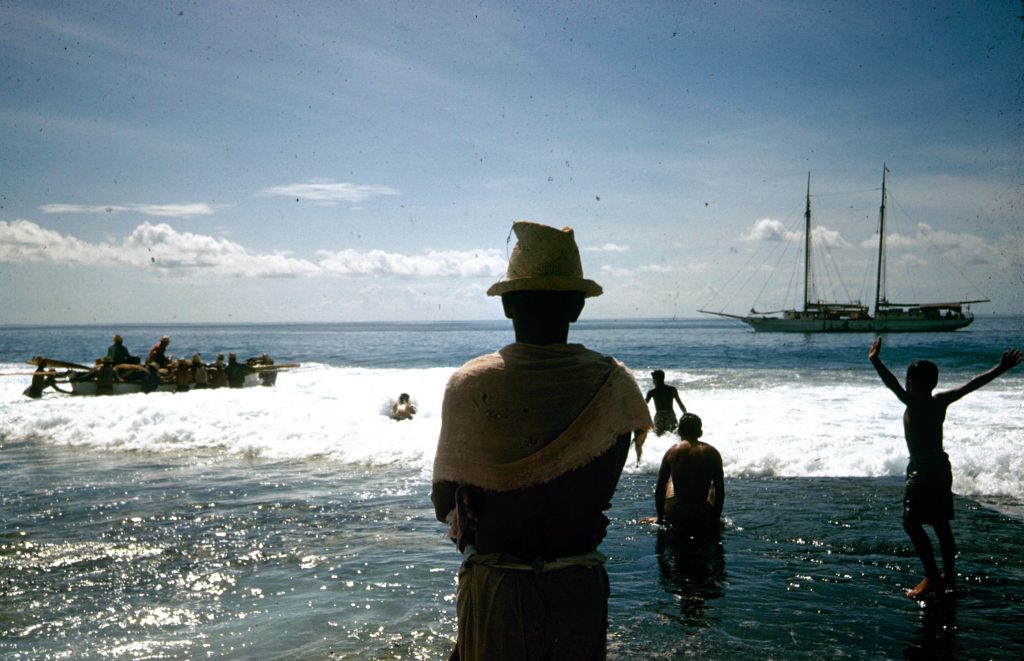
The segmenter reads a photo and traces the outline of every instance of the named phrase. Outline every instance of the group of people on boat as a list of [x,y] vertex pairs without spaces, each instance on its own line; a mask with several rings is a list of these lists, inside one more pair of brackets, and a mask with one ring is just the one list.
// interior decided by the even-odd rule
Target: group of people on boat
[[[240,363],[235,353],[229,353],[226,362],[223,354],[218,354],[213,362],[205,363],[198,352],[190,358],[175,358],[167,353],[171,338],[165,335],[151,347],[144,362],[126,348],[120,335],[116,334],[104,357],[98,358],[92,368],[67,372],[69,382],[95,382],[97,395],[113,394],[115,383],[138,383],[144,393],[155,391],[161,384],[173,384],[177,392],[199,389],[228,387],[239,388],[245,385],[246,376],[257,372],[259,368],[275,365],[273,359],[266,353]],[[48,367],[48,360],[39,358],[31,386],[23,394],[38,399],[48,386],[60,392],[69,393],[57,386],[57,373]],[[273,386],[276,381],[276,370],[260,370],[259,375],[260,385]]]

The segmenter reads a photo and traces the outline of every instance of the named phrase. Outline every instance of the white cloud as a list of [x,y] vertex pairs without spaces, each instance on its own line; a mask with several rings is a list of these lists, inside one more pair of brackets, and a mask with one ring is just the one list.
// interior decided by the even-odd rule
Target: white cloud
[[200,271],[216,275],[256,277],[284,277],[315,274],[318,270],[316,265],[306,260],[292,258],[281,254],[269,254],[251,253],[241,245],[228,240],[193,233],[179,232],[166,224],[153,225],[145,223],[136,228],[123,243],[124,261],[135,266],[151,266],[165,272],[172,271]]
[[[942,230],[935,230],[927,223],[917,223],[917,233],[912,235],[897,233],[887,234],[886,243],[888,248],[904,250],[914,250],[924,254],[940,254],[957,264],[993,264],[1002,262],[999,256],[1002,241],[991,243],[976,235],[968,233],[959,233]],[[876,251],[879,238],[876,233],[873,237],[861,242],[861,246]]]
[[611,243],[606,243],[602,245],[586,246],[582,250],[589,252],[602,252],[621,253],[630,251],[630,246]]
[[103,205],[51,204],[46,204],[39,207],[42,212],[48,214],[60,213],[65,214],[81,213],[88,214],[118,213],[131,212],[158,217],[187,218],[204,215],[211,215],[216,211],[213,206],[203,203],[188,203],[186,204],[127,204]]
[[634,277],[636,274],[633,270],[606,265],[602,265],[600,270],[602,277],[607,276],[611,279],[616,279],[621,278],[625,279]]
[[648,264],[640,267],[638,271],[643,272],[660,274],[681,273],[702,273],[708,271],[708,264],[705,262],[687,262],[678,264]]
[[326,180],[312,180],[305,183],[289,184],[269,187],[260,192],[269,195],[276,195],[323,202],[333,202],[342,201],[356,203],[360,203],[370,198],[382,196],[394,196],[402,194],[398,190],[387,186],[364,185],[345,182],[334,182]]
[[795,232],[790,232],[786,230],[784,224],[780,221],[768,218],[764,218],[755,222],[754,226],[750,232],[741,236],[741,239],[747,241],[788,241],[799,237],[799,234]]
[[[787,230],[781,221],[769,218],[765,218],[755,222],[754,226],[749,233],[741,235],[741,240],[748,241],[785,242],[796,240],[802,240],[803,236],[802,232]],[[835,247],[845,247],[850,244],[844,239],[839,231],[830,229],[823,225],[813,227],[813,235],[815,243]]]
[[29,221],[17,220],[9,222],[0,221],[0,262],[36,262],[45,261],[69,264],[104,266],[120,265],[155,270],[163,274],[194,275],[198,273],[217,276],[285,277],[314,274],[319,270],[312,262],[279,254],[252,253],[237,243],[204,235],[179,232],[166,224],[143,223],[121,242],[92,244],[42,227]]
[[318,250],[320,267],[326,272],[342,275],[378,275],[472,277],[484,276],[499,277],[505,274],[506,266],[502,251],[497,250],[461,251],[439,251],[429,250],[423,255],[406,255],[378,250],[363,252],[348,249],[340,251]]
[[90,244],[74,237],[66,236],[54,231],[43,228],[29,221],[21,220],[8,221],[0,221],[0,262],[37,262],[52,261],[67,264],[80,264],[99,263],[117,258],[110,246]]
[[420,254],[409,255],[378,250],[360,251],[348,249],[337,251],[319,250],[316,262],[279,253],[258,253],[228,239],[179,231],[164,223],[139,225],[125,238],[105,243],[91,243],[45,228],[26,220],[0,221],[0,262],[50,262],[104,267],[125,266],[147,271],[155,271],[164,276],[243,277],[269,278],[325,275],[332,276],[396,276],[416,278],[499,278],[507,272],[504,252],[496,249],[456,251],[427,250]]

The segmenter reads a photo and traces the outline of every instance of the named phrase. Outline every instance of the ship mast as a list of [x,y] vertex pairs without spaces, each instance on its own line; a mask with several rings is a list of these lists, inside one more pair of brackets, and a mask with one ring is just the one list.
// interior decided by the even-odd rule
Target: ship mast
[[804,281],[805,286],[804,293],[804,304],[803,308],[805,312],[810,309],[811,293],[813,287],[812,276],[812,258],[811,213],[810,186],[810,172],[808,172],[807,187],[805,218],[805,258]]
[[887,165],[883,164],[882,196],[881,201],[879,219],[879,242],[877,266],[875,304],[874,308],[876,319],[879,311],[879,305],[886,300],[885,287],[885,260],[886,206],[887,202],[886,183],[886,174],[888,171]]

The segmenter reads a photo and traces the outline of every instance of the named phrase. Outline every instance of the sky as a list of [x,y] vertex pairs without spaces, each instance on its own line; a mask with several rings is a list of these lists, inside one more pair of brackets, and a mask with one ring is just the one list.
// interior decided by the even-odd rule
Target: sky
[[1018,0],[912,2],[785,0],[766,2],[287,2],[0,2],[0,324],[415,321],[501,319],[501,304],[484,291],[504,274],[515,219],[574,228],[586,276],[600,282],[606,293],[588,301],[584,319],[691,318],[701,309],[739,313],[791,305],[803,295],[793,268],[810,176],[817,257],[816,297],[871,301],[882,166],[888,167],[889,248],[886,281],[889,301],[991,300],[971,307],[976,314],[1024,314],[1024,8]]

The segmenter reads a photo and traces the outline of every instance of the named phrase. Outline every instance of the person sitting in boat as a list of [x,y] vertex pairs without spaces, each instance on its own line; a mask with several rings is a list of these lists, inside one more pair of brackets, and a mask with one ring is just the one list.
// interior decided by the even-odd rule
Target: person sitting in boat
[[110,395],[114,394],[114,383],[121,381],[114,369],[113,362],[109,357],[104,357],[99,363],[99,367],[95,370],[96,390],[96,395]]
[[23,393],[24,395],[34,399],[41,398],[45,389],[49,387],[59,392],[66,393],[70,392],[59,388],[56,384],[56,371],[46,369],[47,364],[45,360],[40,360],[34,373],[30,385]]
[[110,358],[114,367],[123,364],[134,363],[138,363],[138,358],[131,355],[123,343],[123,338],[118,334],[113,335],[113,344],[108,348],[107,357]]
[[156,391],[161,382],[158,370],[155,364],[149,363],[146,367],[146,371],[142,383],[142,390],[144,393],[148,393]]
[[[274,386],[276,382],[277,372],[274,370],[258,370],[258,374],[261,386]],[[261,367],[268,367],[274,365],[274,361],[267,353],[263,353],[259,357],[247,359],[247,363],[254,368]]]
[[397,402],[392,405],[389,417],[394,420],[398,421],[402,420],[411,419],[416,412],[416,407],[410,401],[410,395],[406,393],[401,393]]
[[245,376],[253,372],[254,368],[246,364],[237,362],[237,357],[235,353],[229,353],[227,366],[225,370],[228,386],[232,388],[240,388],[244,386]]
[[228,386],[225,363],[223,354],[218,354],[214,363],[208,366],[209,384],[209,388],[219,388]]
[[165,335],[150,350],[146,362],[149,363],[154,363],[159,367],[167,367],[169,360],[165,353],[166,349],[170,342],[170,338]]
[[188,391],[191,387],[193,382],[192,375],[192,370],[190,362],[183,358],[177,361],[175,368],[174,375],[176,387],[176,392],[183,392]]
[[191,360],[191,366],[193,387],[199,389],[204,389],[209,387],[209,376],[207,368],[202,361],[199,353],[195,353]]

